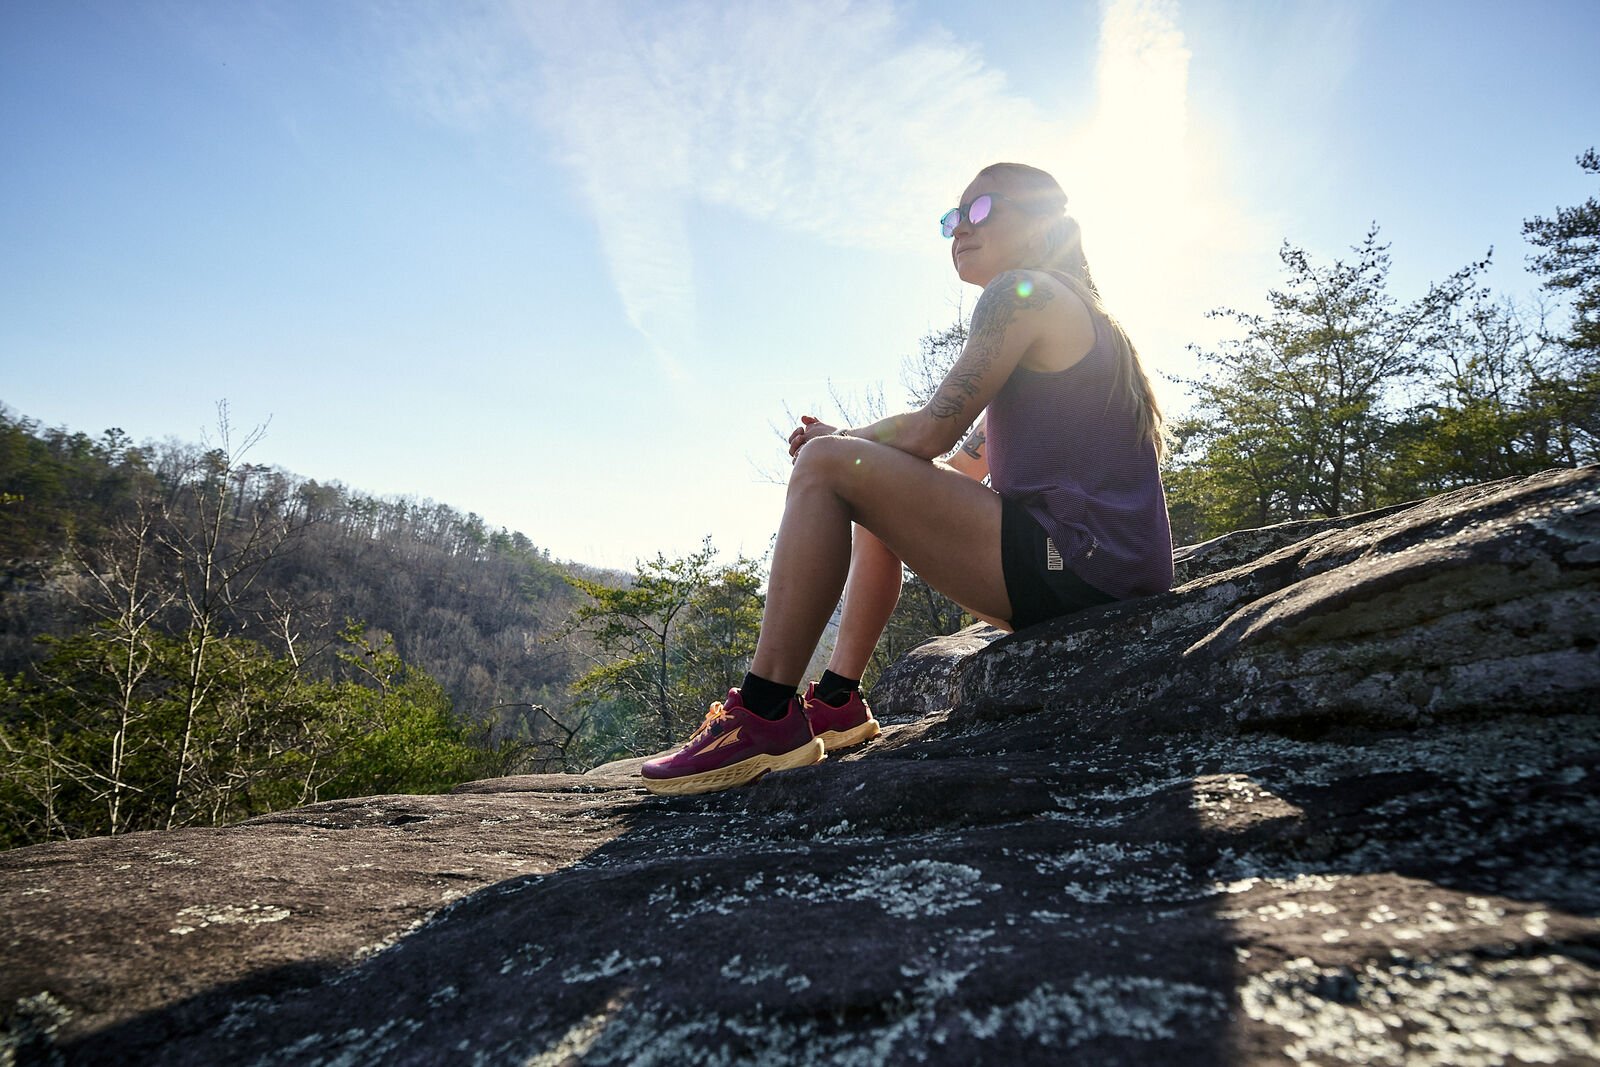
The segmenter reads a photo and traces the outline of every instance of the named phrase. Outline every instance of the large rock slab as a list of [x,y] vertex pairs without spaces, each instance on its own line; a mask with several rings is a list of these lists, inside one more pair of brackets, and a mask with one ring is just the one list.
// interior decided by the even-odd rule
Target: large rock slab
[[1596,626],[1596,470],[1491,485],[1269,545],[1253,564],[1217,554],[1174,593],[998,640],[980,632],[927,647],[876,696],[899,720],[864,750],[703,799],[651,797],[621,764],[588,776],[528,776],[473,784],[445,797],[377,797],[318,805],[228,828],[67,842],[0,853],[0,1062],[320,1064],[792,1063],[975,1062],[1442,1064],[1600,1061],[1600,722],[1592,652]]
[[[959,717],[991,717],[1047,709],[1070,711],[1075,729],[1098,732],[1272,729],[1283,731],[1405,727],[1498,712],[1507,707],[1565,709],[1600,692],[1600,468],[1588,467],[1473,487],[1355,521],[1298,525],[1304,534],[1247,562],[1202,574],[1162,596],[1110,605],[944,657],[925,649],[919,662],[943,662],[935,677],[908,656],[885,688],[915,693],[917,703],[954,706]],[[1276,528],[1256,533],[1269,545],[1286,535]],[[949,680],[942,699],[927,691]]]

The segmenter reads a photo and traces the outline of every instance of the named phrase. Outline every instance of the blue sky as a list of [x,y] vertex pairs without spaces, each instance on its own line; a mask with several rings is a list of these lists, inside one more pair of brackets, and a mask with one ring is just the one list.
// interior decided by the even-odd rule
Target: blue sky
[[[934,222],[983,163],[1009,158],[1052,168],[1067,189],[1103,290],[1155,372],[1191,374],[1187,345],[1216,339],[1208,307],[1259,305],[1285,239],[1332,258],[1380,223],[1402,298],[1495,247],[1494,288],[1531,297],[1520,222],[1596,194],[1573,158],[1600,139],[1600,3],[1535,2],[1064,0],[991,9],[968,3],[237,2],[7,0],[0,24],[0,402],[52,426],[198,440],[225,398],[239,427],[271,422],[251,459],[372,493],[428,496],[524,533],[558,557],[625,569],[641,556],[689,551],[708,533],[724,551],[763,555],[781,512],[785,410],[831,415],[830,390],[853,396],[880,385],[896,400],[901,359],[973,302],[953,275]],[[1165,385],[1167,407],[1182,408],[1182,388]]]

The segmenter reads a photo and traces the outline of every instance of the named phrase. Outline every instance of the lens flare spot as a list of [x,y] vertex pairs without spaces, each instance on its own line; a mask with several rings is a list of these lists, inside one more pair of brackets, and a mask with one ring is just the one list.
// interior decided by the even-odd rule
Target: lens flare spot
[[861,459],[859,457],[854,460],[854,464],[858,467],[861,463]]
[[1030,280],[1024,279],[1017,283],[1015,290],[1019,298],[1027,299],[1033,291],[1033,286]]

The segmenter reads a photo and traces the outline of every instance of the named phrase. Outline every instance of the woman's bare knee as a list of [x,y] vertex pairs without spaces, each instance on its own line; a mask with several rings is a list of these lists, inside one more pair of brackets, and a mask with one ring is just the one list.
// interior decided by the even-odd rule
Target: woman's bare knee
[[860,466],[859,448],[848,439],[837,437],[823,437],[810,442],[801,450],[795,461],[788,484],[790,494],[808,490],[825,489],[838,493],[850,480],[849,473]]

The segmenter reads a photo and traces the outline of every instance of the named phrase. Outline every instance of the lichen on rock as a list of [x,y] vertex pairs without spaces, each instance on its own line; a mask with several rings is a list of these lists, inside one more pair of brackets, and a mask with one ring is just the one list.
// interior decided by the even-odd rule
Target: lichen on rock
[[725,794],[663,799],[638,788],[636,760],[577,776],[533,775],[469,784],[450,796],[371,798],[322,804],[231,827],[47,844],[0,855],[0,1062],[239,1064],[619,1064],[1084,1062],[1170,1064],[1591,1062],[1599,1058],[1600,947],[1600,469],[1586,468],[1479,486],[1383,512],[1248,531],[1178,551],[1179,587],[1005,636],[982,626],[924,644],[891,668],[871,697],[887,728],[874,745]]

